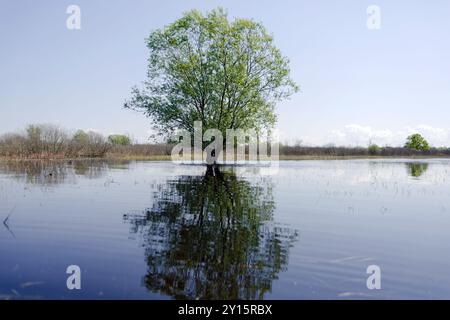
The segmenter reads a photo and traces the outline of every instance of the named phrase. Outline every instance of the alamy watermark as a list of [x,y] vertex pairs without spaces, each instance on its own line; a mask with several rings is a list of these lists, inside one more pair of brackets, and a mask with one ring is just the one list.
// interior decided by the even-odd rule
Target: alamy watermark
[[67,289],[72,290],[81,290],[81,268],[77,265],[71,265],[67,267],[66,272],[66,273],[70,275],[67,279],[66,283]]
[[371,5],[367,7],[366,12],[368,16],[367,18],[366,25],[369,30],[377,30],[381,29],[381,8],[377,5]]
[[366,272],[371,275],[367,278],[366,285],[369,290],[375,290],[373,289],[380,290],[381,288],[381,268],[377,265],[370,265],[369,267],[368,265]]
[[66,10],[66,13],[69,14],[69,15],[66,21],[66,25],[67,29],[72,30],[80,30],[81,28],[81,10],[79,6],[77,5],[69,5]]
[[225,132],[215,128],[211,128],[203,131],[202,121],[194,121],[194,131],[182,130],[178,131],[175,137],[178,143],[172,148],[171,158],[173,162],[182,163],[205,163],[209,165],[216,164],[261,164],[276,168],[279,164],[279,143],[277,135],[275,131],[268,134],[264,137],[254,129],[226,129]]

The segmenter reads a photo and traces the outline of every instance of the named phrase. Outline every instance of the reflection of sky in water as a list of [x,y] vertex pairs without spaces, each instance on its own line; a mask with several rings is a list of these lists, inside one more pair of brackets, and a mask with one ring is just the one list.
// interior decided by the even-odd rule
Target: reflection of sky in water
[[[210,272],[203,284],[210,284],[220,277],[215,253],[224,253],[228,260],[227,272],[241,265],[240,271],[222,278],[231,281],[235,275],[266,283],[266,298],[450,298],[450,232],[450,190],[449,161],[437,159],[424,161],[378,160],[282,162],[277,174],[269,176],[255,175],[256,168],[237,168],[235,191],[246,195],[239,206],[228,204],[240,218],[228,229],[235,238],[212,238],[220,219],[210,214],[208,229],[202,229],[192,224],[199,203],[195,197],[183,202],[197,187],[187,184],[182,177],[201,178],[205,170],[200,166],[177,166],[163,162],[139,163],[76,162],[49,166],[0,163],[0,220],[4,219],[13,210],[7,222],[10,230],[0,224],[0,298],[167,298],[175,292],[145,282],[153,269],[152,281],[160,280],[171,273],[155,272],[164,266],[166,271],[191,261],[200,272]],[[167,258],[195,245],[202,232],[213,240],[199,251],[210,261],[209,269],[201,265],[201,256],[195,255],[169,260],[155,260],[149,265],[148,257]],[[81,265],[82,273],[82,291],[75,292],[67,291],[65,268],[71,264]],[[371,291],[366,288],[366,267],[371,264],[380,265],[382,273],[382,291]],[[248,212],[265,213],[257,204],[270,197],[273,206],[267,219],[244,220]],[[241,240],[259,234],[269,235],[265,252],[263,239],[256,243]],[[143,219],[147,209],[166,213],[150,221]],[[136,233],[128,216],[140,218],[141,230]],[[227,205],[212,197],[213,189],[206,192],[206,198],[223,207]],[[191,283],[184,292],[189,298],[197,291]],[[278,250],[285,259],[278,264],[274,263],[277,253],[270,250]],[[180,194],[170,189],[179,185],[189,186]],[[259,192],[258,186],[269,186],[271,195]],[[152,234],[148,228],[159,226],[161,233]],[[266,268],[273,268],[269,276],[261,276]],[[153,246],[159,235],[164,245]],[[243,281],[239,284],[242,290],[251,287]],[[224,252],[217,244],[229,245]],[[183,268],[187,275],[195,269]],[[219,292],[209,290],[210,298]],[[235,248],[240,243],[246,251]],[[180,208],[190,208],[180,214]],[[257,273],[249,277],[251,269]],[[259,268],[256,263],[267,264]],[[243,267],[248,261],[250,268]]]

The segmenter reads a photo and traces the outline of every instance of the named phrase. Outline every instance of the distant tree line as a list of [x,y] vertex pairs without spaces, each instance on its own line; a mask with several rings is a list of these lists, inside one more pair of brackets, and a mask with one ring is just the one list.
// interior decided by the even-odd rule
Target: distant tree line
[[408,136],[405,145],[402,147],[396,147],[386,146],[382,147],[375,144],[371,144],[367,147],[346,147],[330,145],[321,147],[314,147],[302,146],[298,144],[294,146],[284,145],[280,146],[280,154],[288,156],[338,156],[376,156],[385,157],[394,156],[398,157],[405,156],[450,156],[450,148],[446,147],[437,148],[431,147],[424,137],[419,134],[413,134]]
[[[157,156],[166,157],[170,155],[173,145],[168,143],[150,144],[137,144],[132,142],[131,138],[125,135],[116,134],[106,137],[96,132],[79,130],[71,133],[57,126],[49,124],[28,125],[22,133],[9,133],[0,136],[0,156],[15,158],[94,158],[98,157],[141,158]],[[375,144],[371,144],[367,147],[344,147],[329,145],[330,146],[314,147],[304,146],[300,144],[292,145],[280,145],[280,156],[322,156],[327,157],[356,156],[398,156],[450,156],[450,148],[438,148],[430,147],[427,141],[420,135],[415,134],[408,137],[404,147],[381,147]]]
[[40,157],[44,158],[48,156],[71,157],[103,157],[107,153],[111,146],[105,137],[97,132],[78,130],[74,134],[70,134],[65,130],[55,125],[47,124],[36,124],[27,126],[23,133],[10,133],[0,136],[0,155],[10,157]]
[[28,126],[21,132],[4,134],[0,136],[0,157],[44,159],[49,158],[93,158],[115,156],[123,158],[132,157],[140,157],[167,156],[171,154],[171,145],[162,143],[160,144],[135,144],[128,135],[114,134],[107,137],[99,133],[91,131],[78,130],[74,132],[70,132],[58,126],[50,124],[34,124]]
[[392,147],[388,146],[382,147],[375,145],[371,145],[368,147],[346,147],[329,145],[329,146],[314,147],[297,145],[296,146],[282,145],[280,147],[280,155],[289,156],[330,156],[334,157],[357,156],[362,156],[396,157],[425,156],[450,156],[450,148],[431,148],[427,150],[421,150],[411,149],[404,147]]

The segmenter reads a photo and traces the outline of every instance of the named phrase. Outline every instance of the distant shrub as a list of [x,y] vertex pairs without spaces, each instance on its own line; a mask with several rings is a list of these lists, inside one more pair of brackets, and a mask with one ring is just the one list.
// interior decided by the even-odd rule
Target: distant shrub
[[127,146],[123,146],[117,145],[118,146],[113,146],[109,152],[114,155],[117,155],[125,157],[128,156],[142,157],[161,156],[170,156],[172,149],[173,145],[171,144],[159,143],[161,144],[135,144]]
[[111,146],[107,141],[104,136],[98,133],[92,131],[88,131],[90,132],[87,132],[87,144],[84,146],[82,155],[84,156],[91,157],[102,157],[106,155]]
[[73,136],[72,138],[73,142],[80,144],[87,144],[89,140],[89,135],[85,132],[82,130],[78,130]]
[[431,150],[429,144],[425,138],[419,134],[413,134],[409,136],[408,136],[405,144],[405,148],[416,150],[425,151]]
[[131,144],[131,140],[128,136],[124,135],[110,135],[108,138],[109,143],[110,143],[113,145],[117,145],[126,146]]
[[73,157],[103,157],[110,150],[111,146],[108,142],[104,136],[98,133],[91,131],[86,132],[82,130],[78,130],[72,137],[69,146],[68,150],[68,154]]
[[381,150],[381,149],[378,145],[374,144],[372,144],[368,147],[368,151],[369,155],[376,156],[374,155],[379,155]]
[[28,148],[27,139],[23,135],[17,134],[5,134],[0,137],[0,155],[7,156],[26,156],[28,153]]
[[28,150],[28,154],[57,154],[64,153],[66,149],[68,142],[68,135],[64,130],[57,126],[49,124],[36,124],[30,125],[26,128],[26,142]]

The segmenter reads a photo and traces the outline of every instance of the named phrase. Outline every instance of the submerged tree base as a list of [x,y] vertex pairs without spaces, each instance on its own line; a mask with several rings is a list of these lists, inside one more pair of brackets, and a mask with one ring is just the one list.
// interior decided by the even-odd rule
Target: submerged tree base
[[219,179],[223,180],[223,176],[221,172],[218,164],[214,163],[215,164],[207,164],[206,167],[206,171],[205,176],[208,177],[216,177]]

